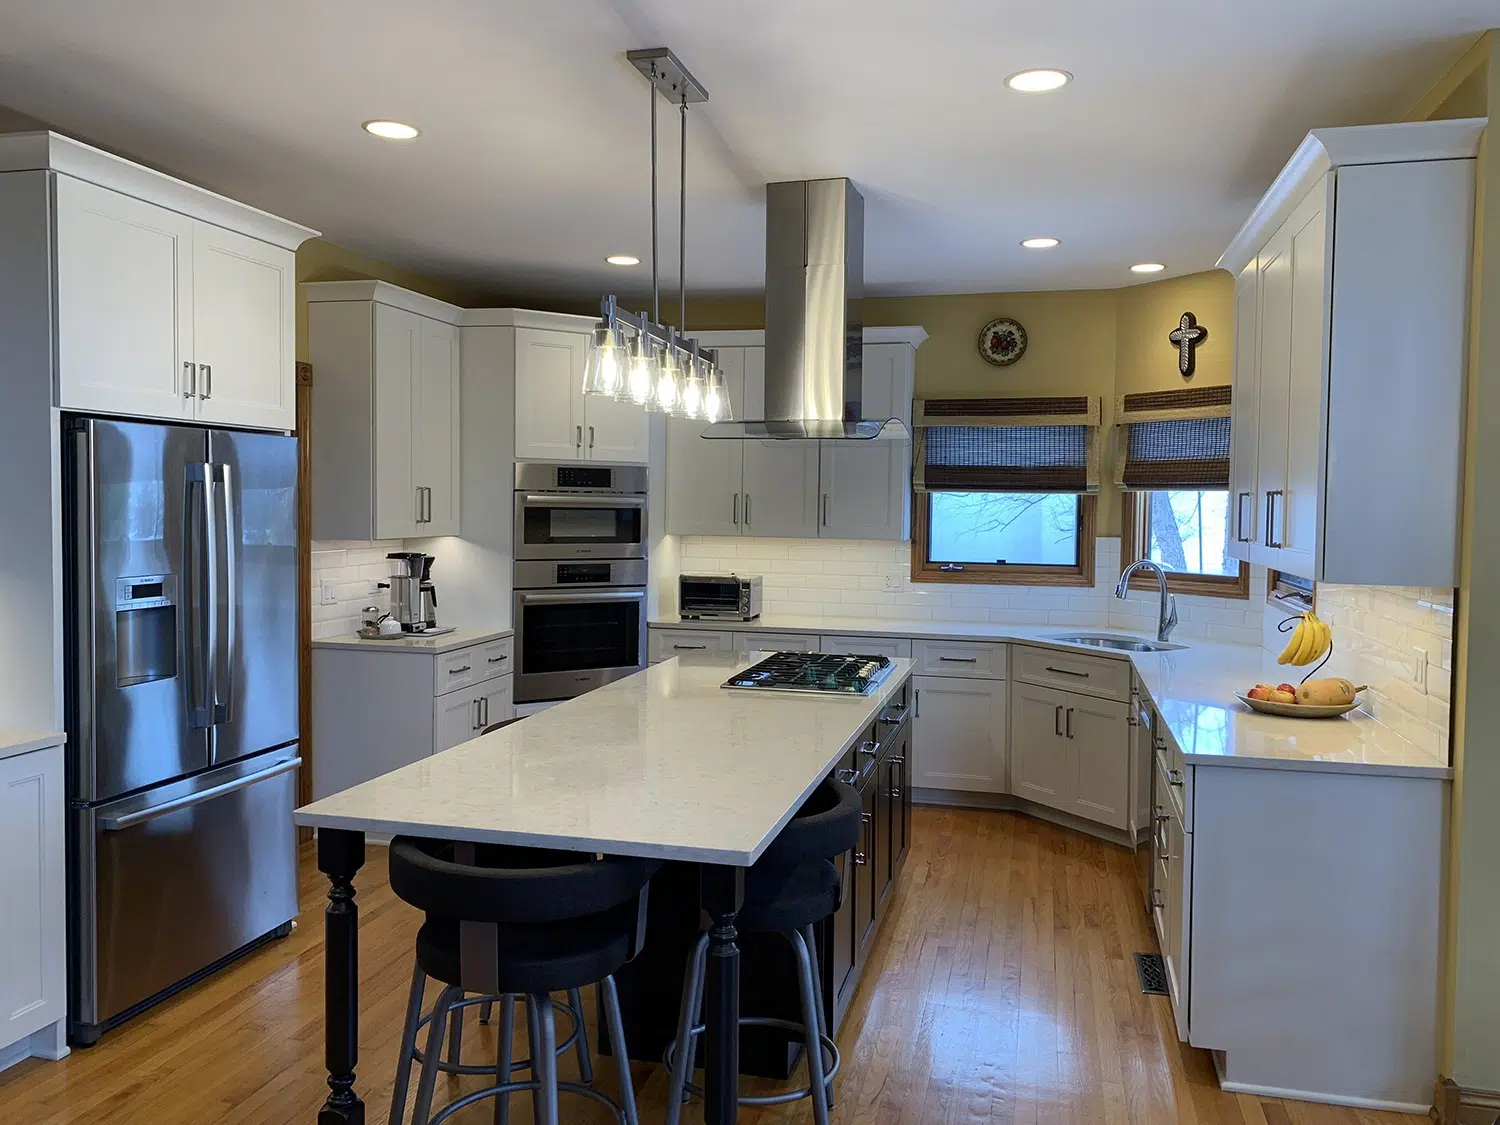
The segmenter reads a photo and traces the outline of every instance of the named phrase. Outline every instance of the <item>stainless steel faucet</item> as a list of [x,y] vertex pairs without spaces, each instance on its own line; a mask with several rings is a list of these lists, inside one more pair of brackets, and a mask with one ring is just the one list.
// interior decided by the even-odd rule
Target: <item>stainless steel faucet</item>
[[1176,598],[1168,592],[1166,572],[1159,564],[1149,559],[1140,559],[1125,569],[1116,587],[1115,596],[1124,600],[1127,596],[1130,579],[1137,570],[1146,568],[1155,572],[1159,582],[1161,596],[1157,640],[1165,643],[1178,622]]

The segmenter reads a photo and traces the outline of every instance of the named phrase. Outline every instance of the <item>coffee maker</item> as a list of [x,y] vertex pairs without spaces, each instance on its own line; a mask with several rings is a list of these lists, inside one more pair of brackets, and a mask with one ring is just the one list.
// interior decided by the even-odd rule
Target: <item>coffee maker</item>
[[377,584],[381,588],[388,588],[391,592],[390,616],[400,624],[405,633],[418,633],[437,628],[435,588],[429,578],[434,557],[420,552],[392,552],[386,556],[392,565],[392,573],[388,582]]

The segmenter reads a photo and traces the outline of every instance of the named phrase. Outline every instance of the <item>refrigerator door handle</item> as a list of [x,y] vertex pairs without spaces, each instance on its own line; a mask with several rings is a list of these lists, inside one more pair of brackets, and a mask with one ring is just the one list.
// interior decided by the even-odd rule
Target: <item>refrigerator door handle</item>
[[213,507],[210,494],[210,464],[197,462],[186,465],[185,531],[183,571],[186,581],[185,611],[187,620],[185,661],[188,686],[189,727],[204,728],[212,725],[212,683],[211,654],[214,650],[215,632],[214,610],[216,585],[213,569],[209,562],[214,533]]
[[122,830],[176,811],[198,805],[299,768],[303,759],[298,757],[281,761],[265,769],[158,805],[112,817],[101,817],[97,822],[98,829],[105,832]]
[[234,656],[238,624],[239,594],[235,562],[236,510],[234,499],[234,480],[231,465],[214,462],[211,466],[210,496],[217,498],[218,533],[210,540],[215,588],[213,650],[213,708],[212,721],[215,725],[233,721],[234,675]]

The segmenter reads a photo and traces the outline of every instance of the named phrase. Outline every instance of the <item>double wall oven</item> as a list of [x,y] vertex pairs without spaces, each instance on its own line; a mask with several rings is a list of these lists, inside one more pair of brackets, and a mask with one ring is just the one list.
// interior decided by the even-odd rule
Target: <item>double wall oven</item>
[[567,699],[643,669],[646,663],[647,479],[645,466],[521,463],[516,466],[514,613],[516,654],[515,702],[529,703]]

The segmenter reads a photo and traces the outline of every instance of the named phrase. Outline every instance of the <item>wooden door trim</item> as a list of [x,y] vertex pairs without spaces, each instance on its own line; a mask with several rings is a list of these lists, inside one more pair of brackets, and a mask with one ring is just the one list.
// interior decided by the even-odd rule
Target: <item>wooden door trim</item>
[[[311,803],[314,749],[311,734],[312,721],[311,626],[311,471],[312,366],[305,362],[295,364],[295,436],[297,440],[297,611],[300,756],[302,761],[297,784],[297,805]],[[305,843],[314,837],[311,828],[298,828],[298,840]]]

